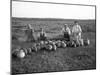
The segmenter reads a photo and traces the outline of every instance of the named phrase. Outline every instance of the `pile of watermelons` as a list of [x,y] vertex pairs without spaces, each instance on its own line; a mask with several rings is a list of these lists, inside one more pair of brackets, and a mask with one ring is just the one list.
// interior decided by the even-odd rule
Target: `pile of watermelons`
[[88,39],[84,40],[82,39],[78,41],[74,40],[70,41],[62,40],[54,40],[40,41],[39,42],[32,44],[34,45],[30,48],[18,48],[12,51],[12,55],[19,58],[23,58],[29,54],[33,52],[36,52],[42,50],[52,51],[56,51],[58,49],[56,48],[61,48],[74,47],[87,46],[90,44],[90,40]]

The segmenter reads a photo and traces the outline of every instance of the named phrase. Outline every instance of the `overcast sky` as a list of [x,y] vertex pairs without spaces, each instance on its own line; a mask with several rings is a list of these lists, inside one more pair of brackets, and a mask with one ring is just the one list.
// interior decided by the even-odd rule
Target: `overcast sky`
[[22,2],[12,1],[12,16],[15,17],[21,17],[36,18],[57,18],[72,19],[95,19],[95,7],[91,6],[93,7],[89,6],[86,6],[72,5],[55,4],[40,3],[26,2]]

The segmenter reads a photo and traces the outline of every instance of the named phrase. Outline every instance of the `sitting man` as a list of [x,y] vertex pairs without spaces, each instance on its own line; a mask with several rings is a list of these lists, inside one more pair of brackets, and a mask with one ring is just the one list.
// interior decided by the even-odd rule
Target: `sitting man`
[[39,40],[44,40],[42,41],[47,40],[47,37],[45,36],[47,36],[43,29],[44,28],[40,28],[41,31],[39,35]]
[[70,37],[71,33],[70,29],[66,23],[62,29],[62,31],[64,38],[68,41],[70,41]]

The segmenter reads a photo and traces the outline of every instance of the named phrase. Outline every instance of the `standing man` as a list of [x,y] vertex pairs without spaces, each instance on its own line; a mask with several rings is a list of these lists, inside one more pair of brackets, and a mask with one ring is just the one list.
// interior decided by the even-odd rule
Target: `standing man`
[[74,26],[72,28],[72,35],[73,35],[75,40],[79,42],[81,39],[81,35],[82,31],[81,27],[76,20],[74,23]]
[[32,28],[31,24],[28,24],[26,32],[26,36],[27,34],[28,36],[27,40],[31,42],[34,41],[35,41],[34,33],[34,29]]
[[70,29],[66,23],[62,29],[62,31],[64,38],[66,38],[67,41],[70,41],[70,37],[71,33]]

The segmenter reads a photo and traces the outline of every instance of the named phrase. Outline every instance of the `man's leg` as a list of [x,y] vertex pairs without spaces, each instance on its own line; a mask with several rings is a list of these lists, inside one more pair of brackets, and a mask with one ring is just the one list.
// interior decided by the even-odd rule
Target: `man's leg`
[[83,39],[81,37],[81,33],[79,33],[78,36],[78,38],[80,45],[83,45]]
[[79,39],[79,35],[80,34],[76,33],[75,33],[74,37],[75,35],[75,39],[78,45],[79,43],[80,45]]
[[77,33],[74,33],[74,40],[77,40]]
[[79,38],[80,40],[81,38],[81,32],[78,34]]

